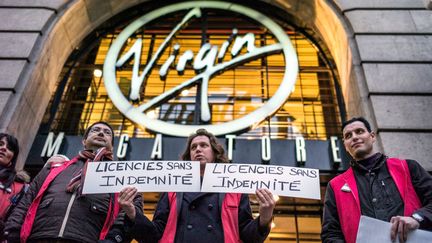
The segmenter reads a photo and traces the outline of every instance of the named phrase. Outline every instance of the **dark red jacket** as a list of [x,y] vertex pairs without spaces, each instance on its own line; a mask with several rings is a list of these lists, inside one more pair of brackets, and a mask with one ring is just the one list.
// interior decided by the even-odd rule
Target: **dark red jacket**
[[8,212],[13,203],[11,202],[17,199],[20,195],[20,193],[24,193],[23,188],[24,190],[25,183],[23,182],[14,181],[11,186],[11,193],[3,191],[5,190],[0,190],[0,220],[5,221],[6,217],[6,215]]
[[13,209],[24,195],[28,188],[28,183],[30,180],[30,178],[25,171],[21,171],[16,173],[15,179],[11,186],[11,192],[7,192],[4,190],[0,190],[0,242],[4,236],[4,225],[8,217]]

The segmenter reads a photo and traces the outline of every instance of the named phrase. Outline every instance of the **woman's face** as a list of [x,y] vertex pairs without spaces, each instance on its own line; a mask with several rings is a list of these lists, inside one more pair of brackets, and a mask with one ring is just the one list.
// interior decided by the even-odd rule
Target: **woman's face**
[[0,166],[7,167],[9,166],[14,155],[14,151],[13,153],[8,147],[8,143],[6,137],[4,137],[0,139]]

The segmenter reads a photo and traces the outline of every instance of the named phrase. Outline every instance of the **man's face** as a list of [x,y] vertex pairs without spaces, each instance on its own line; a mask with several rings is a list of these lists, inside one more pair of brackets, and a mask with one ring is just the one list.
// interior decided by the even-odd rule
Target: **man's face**
[[8,143],[6,137],[3,137],[0,141],[0,165],[4,167],[10,166],[9,165],[14,155],[14,151],[13,153],[8,147]]
[[111,143],[113,134],[110,128],[104,124],[99,123],[99,124],[94,125],[90,130],[87,137],[83,140],[83,144],[85,149],[90,149],[94,151],[95,151],[100,148],[105,147],[109,150],[113,151],[112,150],[113,148]]
[[345,148],[348,153],[356,160],[360,160],[365,159],[369,157],[374,154],[373,148],[373,144],[376,140],[375,133],[370,131],[369,133],[363,122],[358,121],[348,124],[343,130],[343,139]]
[[213,150],[211,146],[209,138],[207,136],[201,135],[203,136],[198,136],[193,139],[190,146],[190,152],[191,160],[196,161],[200,161],[201,166],[202,165],[208,163],[213,163],[215,159],[214,151]]

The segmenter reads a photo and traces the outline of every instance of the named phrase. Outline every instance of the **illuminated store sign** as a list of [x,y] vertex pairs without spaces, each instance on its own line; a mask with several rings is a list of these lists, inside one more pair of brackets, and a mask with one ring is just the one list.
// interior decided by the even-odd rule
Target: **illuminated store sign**
[[[348,160],[341,146],[341,141],[333,136],[324,141],[320,140],[304,140],[301,136],[293,140],[272,140],[266,136],[256,140],[238,139],[233,135],[226,135],[224,139],[219,139],[225,146],[226,152],[230,160],[235,163],[244,163],[257,164],[266,163],[275,165],[294,166],[303,166],[323,170],[346,169],[348,165]],[[123,134],[119,137],[115,137],[114,147],[116,158],[126,160],[178,160],[186,145],[186,139],[183,138],[164,136],[158,133],[155,139],[143,138],[130,138],[127,134]],[[65,136],[63,132],[55,136],[52,132],[47,135],[38,135],[36,138],[28,158],[27,164],[43,164],[42,158],[47,158],[57,153],[64,154],[71,158],[77,154],[82,147],[81,136]]]
[[[158,133],[174,136],[188,136],[199,128],[204,128],[216,135],[230,134],[255,127],[266,118],[270,116],[284,104],[293,90],[298,72],[298,62],[296,53],[290,40],[283,29],[271,19],[256,11],[246,7],[230,3],[214,1],[195,1],[170,5],[151,12],[134,21],[121,32],[110,47],[105,60],[103,74],[107,92],[113,103],[124,115],[137,124]],[[212,79],[225,71],[232,69],[251,61],[277,53],[283,53],[285,65],[283,76],[279,86],[271,98],[260,107],[248,114],[234,120],[219,124],[201,125],[185,125],[171,123],[153,118],[145,114],[160,106],[164,102],[177,96],[184,90],[194,86],[199,86],[200,120],[205,123],[211,122],[211,114],[208,99],[208,87]],[[254,34],[249,32],[241,36],[236,28],[232,29],[230,37],[219,46],[209,43],[204,43],[196,54],[178,44],[174,44],[172,53],[164,62],[160,64],[159,73],[161,80],[166,79],[170,68],[175,68],[180,75],[183,73],[188,62],[198,74],[192,77],[184,78],[180,84],[145,102],[137,104],[133,102],[139,102],[142,87],[146,85],[146,80],[161,57],[172,43],[176,35],[193,19],[200,19],[203,9],[215,9],[239,14],[259,23],[275,37],[276,43],[257,47]],[[185,13],[183,18],[170,32],[162,43],[155,47],[155,51],[143,67],[141,60],[143,40],[139,37],[127,51],[123,51],[125,44],[129,41],[131,36],[150,22],[177,12]],[[116,71],[132,60],[133,61],[130,91],[127,98],[118,85]],[[231,60],[223,61],[227,55],[231,56]]]

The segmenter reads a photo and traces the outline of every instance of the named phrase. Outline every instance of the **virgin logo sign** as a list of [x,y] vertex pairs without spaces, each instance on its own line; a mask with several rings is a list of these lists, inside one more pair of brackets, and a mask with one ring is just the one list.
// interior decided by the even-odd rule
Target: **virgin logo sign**
[[[228,134],[255,127],[263,120],[278,110],[284,103],[293,90],[298,72],[298,65],[296,53],[289,38],[281,27],[264,15],[246,7],[230,3],[211,1],[195,1],[171,5],[158,9],[139,18],[124,29],[113,43],[108,52],[104,65],[104,80],[107,91],[115,106],[127,117],[134,122],[156,132],[174,136],[188,136],[199,128],[204,128],[217,135]],[[221,124],[201,125],[183,125],[170,123],[149,117],[144,113],[159,106],[168,100],[179,95],[182,90],[200,84],[200,99],[201,104],[200,119],[205,122],[210,121],[211,117],[208,101],[208,88],[212,78],[225,71],[266,55],[270,55],[283,52],[285,64],[284,75],[279,87],[272,97],[258,109],[238,119]],[[133,106],[132,101],[139,100],[141,90],[152,70],[175,36],[187,23],[193,19],[200,18],[203,9],[217,9],[241,14],[260,23],[274,35],[278,43],[259,47],[255,46],[255,36],[252,32],[240,36],[237,29],[232,30],[231,38],[223,42],[220,47],[209,43],[203,44],[196,55],[190,50],[179,53],[181,47],[178,43],[174,45],[174,51],[159,69],[159,74],[162,80],[167,76],[169,68],[174,66],[180,74],[184,71],[187,63],[190,62],[198,74],[190,79],[184,80],[181,84],[138,106]],[[141,63],[142,39],[138,38],[127,52],[120,53],[129,38],[139,29],[154,20],[173,13],[186,10],[186,14],[181,21],[172,30],[160,46],[156,47],[156,51],[142,68]],[[116,71],[133,58],[133,66],[130,93],[128,97],[123,94],[116,81]],[[230,54],[232,58],[228,61],[223,62],[224,56]],[[247,52],[240,53],[245,47]]]

